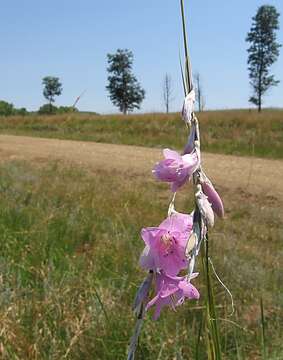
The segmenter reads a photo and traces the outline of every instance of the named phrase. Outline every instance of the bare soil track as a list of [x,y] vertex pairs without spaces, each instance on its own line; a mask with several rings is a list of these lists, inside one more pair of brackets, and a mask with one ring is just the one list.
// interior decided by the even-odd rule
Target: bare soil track
[[[130,175],[141,175],[150,176],[151,170],[153,166],[158,160],[162,159],[162,150],[143,147],[87,142],[64,140],[48,139],[22,136],[0,135],[0,160],[3,161],[15,159],[39,162],[51,160],[59,160],[69,163],[78,164],[91,170],[112,170],[126,173]],[[205,153],[203,156],[203,163],[205,168],[213,181],[217,184],[226,188],[231,188],[231,190],[249,192],[261,196],[276,200],[283,201],[283,161],[277,160],[272,160]]]

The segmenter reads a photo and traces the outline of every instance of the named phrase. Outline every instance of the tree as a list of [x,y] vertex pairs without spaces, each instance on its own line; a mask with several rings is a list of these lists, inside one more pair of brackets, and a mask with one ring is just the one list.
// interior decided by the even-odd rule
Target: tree
[[196,92],[196,100],[198,104],[198,108],[199,112],[203,111],[205,106],[205,101],[203,93],[203,87],[202,89],[200,74],[197,72],[194,76]]
[[13,104],[7,102],[3,100],[0,100],[0,116],[9,116],[14,114],[14,109],[15,111]]
[[110,98],[114,105],[118,107],[120,111],[126,114],[130,111],[132,111],[136,108],[139,109],[142,102],[145,97],[145,91],[141,87],[136,78],[132,73],[133,57],[133,53],[127,49],[123,50],[119,48],[116,53],[107,55],[109,67],[107,69],[110,75],[108,77],[108,84],[106,88],[109,92]]
[[62,90],[62,85],[58,77],[54,77],[48,76],[43,78],[42,83],[44,86],[43,93],[44,97],[49,101],[50,114],[52,111],[52,103],[56,101],[55,100],[54,97],[57,96],[61,95],[63,88]]
[[279,23],[278,19],[280,15],[274,6],[264,5],[259,7],[256,16],[252,18],[253,21],[251,29],[247,36],[246,41],[251,44],[247,51],[248,51],[248,66],[250,82],[253,89],[253,94],[250,98],[249,101],[257,106],[260,113],[262,106],[262,98],[269,88],[276,85],[280,82],[274,79],[274,75],[269,75],[269,70],[271,66],[277,59],[279,55],[279,49],[281,45],[276,40],[276,30],[279,30]]
[[0,100],[0,116],[6,116],[19,115],[23,116],[28,114],[28,112],[25,107],[21,108],[15,108],[13,104],[2,100]]
[[169,113],[170,103],[171,103],[173,99],[172,94],[173,93],[172,86],[172,80],[170,75],[166,73],[164,78],[163,85],[163,98],[166,109],[166,113],[168,114]]

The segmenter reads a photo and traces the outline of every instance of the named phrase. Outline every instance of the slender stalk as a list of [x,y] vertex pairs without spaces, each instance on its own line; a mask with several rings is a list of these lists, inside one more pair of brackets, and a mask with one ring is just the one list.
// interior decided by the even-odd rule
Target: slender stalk
[[183,68],[182,64],[181,57],[179,57],[180,65],[181,74],[182,78],[182,81],[184,93],[185,97],[187,94],[188,93],[186,84],[184,74]]
[[[217,318],[217,315],[214,298],[214,294],[211,280],[209,256],[208,235],[206,235],[203,240],[201,244],[201,254],[204,276],[205,276],[206,290],[206,311],[205,324],[207,344],[207,353],[208,359],[215,360],[221,360],[222,357],[221,352],[221,348],[219,330]],[[182,20],[183,32],[184,47],[185,55],[185,75],[186,89],[188,93],[192,91],[193,87],[192,80],[192,74],[191,65],[188,48],[184,3],[184,0],[180,0]],[[197,127],[197,135],[196,140],[200,141],[199,135],[199,131]],[[197,179],[194,176],[195,184],[197,183]],[[197,120],[195,120],[196,124],[197,126]],[[197,204],[196,209],[197,211]],[[202,240],[202,234],[201,237]]]
[[188,46],[187,36],[186,27],[185,13],[184,6],[184,0],[180,0],[181,8],[182,21],[183,33],[184,48],[185,54],[185,75],[187,86],[187,92],[189,93],[193,89],[192,78],[191,64],[189,55]]
[[214,294],[210,272],[209,254],[209,250],[208,235],[205,240],[202,244],[201,255],[202,259],[203,271],[205,276],[206,288],[206,317],[207,325],[206,323],[207,331],[207,344],[208,358],[214,360],[220,360],[222,359],[220,338],[216,307],[215,305]]

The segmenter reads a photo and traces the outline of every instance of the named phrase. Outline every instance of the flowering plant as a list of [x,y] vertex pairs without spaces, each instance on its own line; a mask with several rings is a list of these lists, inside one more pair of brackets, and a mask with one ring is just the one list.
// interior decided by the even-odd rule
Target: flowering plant
[[[173,198],[169,206],[167,218],[157,227],[149,227],[142,229],[141,236],[145,244],[139,262],[141,267],[149,273],[139,288],[136,295],[133,308],[137,315],[137,323],[131,342],[128,355],[128,360],[133,359],[143,319],[147,311],[154,306],[155,310],[153,317],[156,321],[160,315],[162,308],[166,306],[174,309],[183,304],[186,299],[197,300],[201,296],[191,281],[197,277],[198,273],[194,272],[197,257],[201,251],[203,262],[203,269],[207,276],[207,294],[209,299],[213,298],[210,284],[208,263],[210,259],[208,255],[208,228],[214,225],[214,214],[220,217],[224,217],[224,207],[221,199],[211,182],[204,172],[201,163],[200,136],[198,120],[194,112],[195,95],[191,79],[191,71],[188,53],[185,25],[183,0],[181,0],[181,6],[183,25],[185,52],[185,78],[183,75],[183,82],[185,93],[185,97],[182,110],[182,118],[190,130],[187,143],[182,154],[169,149],[163,150],[164,159],[154,166],[153,173],[157,180],[170,184]],[[193,183],[195,195],[195,207],[190,214],[183,214],[176,211],[174,205],[175,198],[178,191],[189,182]],[[208,310],[208,318],[214,320],[211,330],[212,344],[216,344],[211,353],[221,355],[215,318],[214,307],[209,303]],[[151,286],[155,282],[155,293],[151,300],[149,298]]]

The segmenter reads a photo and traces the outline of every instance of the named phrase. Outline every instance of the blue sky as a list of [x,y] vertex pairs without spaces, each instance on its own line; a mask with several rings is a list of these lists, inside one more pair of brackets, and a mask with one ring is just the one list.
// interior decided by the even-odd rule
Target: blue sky
[[[107,82],[106,61],[106,54],[115,52],[117,48],[128,48],[134,52],[134,72],[146,91],[146,98],[141,107],[143,112],[164,110],[162,99],[162,83],[165,73],[169,73],[173,79],[174,99],[172,110],[179,111],[183,97],[179,63],[179,52],[182,48],[182,39],[179,0],[112,0],[108,1],[88,0],[75,1],[71,0],[3,0],[1,4],[0,23],[1,40],[0,45],[0,98],[13,103],[17,107],[26,107],[30,110],[37,110],[45,101],[42,94],[42,78],[47,75],[58,76],[63,83],[63,94],[55,101],[59,105],[71,105],[79,94],[87,89],[78,106],[80,110],[89,110],[103,113],[118,112],[111,103],[105,88]],[[251,26],[251,17],[255,15],[257,8],[267,2],[252,0],[240,0],[236,1],[218,0],[212,1],[186,0],[187,21],[189,34],[189,44],[194,72],[198,71],[201,75],[207,109],[249,107],[248,99],[250,91],[246,62],[247,58],[245,37]],[[283,106],[283,47],[282,54],[272,70],[281,83],[277,88],[273,88],[265,99],[265,106]],[[280,21],[279,41],[283,44],[283,0],[273,0],[266,3],[275,6],[282,15]]]

